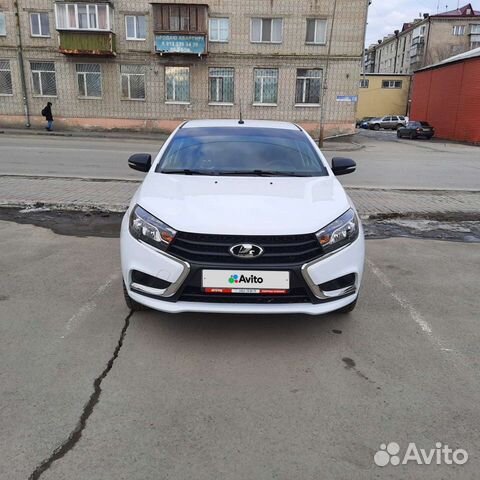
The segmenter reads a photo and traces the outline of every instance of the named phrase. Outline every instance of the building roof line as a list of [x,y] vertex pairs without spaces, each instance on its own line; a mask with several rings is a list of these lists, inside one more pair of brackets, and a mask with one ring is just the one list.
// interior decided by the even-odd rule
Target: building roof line
[[450,57],[442,61],[432,65],[430,65],[416,71],[415,73],[436,68],[443,67],[442,66],[456,63],[476,58],[480,58],[480,47],[475,49]]

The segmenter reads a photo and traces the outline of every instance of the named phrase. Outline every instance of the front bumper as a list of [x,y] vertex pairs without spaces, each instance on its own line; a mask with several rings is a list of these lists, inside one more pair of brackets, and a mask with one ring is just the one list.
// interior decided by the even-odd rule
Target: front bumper
[[[123,277],[129,296],[137,302],[157,310],[172,313],[195,312],[251,314],[289,314],[298,313],[316,315],[332,312],[348,305],[357,298],[363,274],[365,248],[363,230],[360,231],[359,238],[351,245],[304,265],[255,267],[258,270],[284,270],[288,268],[291,273],[294,285],[305,289],[309,299],[300,303],[289,303],[288,297],[279,300],[283,303],[249,303],[243,299],[236,304],[234,296],[228,303],[215,301],[215,298],[199,301],[182,301],[185,285],[198,283],[199,274],[202,268],[221,269],[228,269],[230,266],[193,265],[159,251],[134,239],[128,229],[127,215],[122,222],[121,243],[121,256]],[[171,285],[163,290],[147,289],[132,284],[131,272],[135,270],[142,272],[170,283]],[[324,292],[317,286],[349,274],[355,274],[355,287],[333,292]],[[251,265],[245,264],[245,270],[252,269]],[[238,271],[238,265],[231,267]]]

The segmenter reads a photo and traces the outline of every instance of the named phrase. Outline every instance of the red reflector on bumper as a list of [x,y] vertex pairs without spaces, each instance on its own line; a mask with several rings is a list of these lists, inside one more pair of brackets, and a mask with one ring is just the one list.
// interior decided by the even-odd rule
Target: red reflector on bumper
[[249,294],[272,295],[279,295],[288,294],[288,290],[272,289],[239,289],[217,288],[205,288],[204,292],[208,294]]

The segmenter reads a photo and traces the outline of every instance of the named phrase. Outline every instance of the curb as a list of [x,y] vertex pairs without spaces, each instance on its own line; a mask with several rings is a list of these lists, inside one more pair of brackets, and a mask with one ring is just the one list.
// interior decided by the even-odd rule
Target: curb
[[137,135],[135,132],[110,132],[88,131],[83,131],[79,132],[73,131],[56,131],[50,132],[38,130],[10,130],[0,130],[0,134],[15,136],[17,135],[34,136],[59,137],[78,138],[95,138],[131,140],[159,140],[164,141],[168,138],[169,134],[161,133],[155,133],[147,134],[139,132]]
[[[56,137],[79,138],[100,138],[111,139],[134,140],[160,140],[165,141],[170,134],[159,132],[154,132],[150,133],[129,131],[122,132],[112,131],[55,131],[49,132],[36,129],[32,130],[27,129],[23,130],[19,129],[1,129],[0,134],[15,136],[15,135]],[[351,133],[340,136],[325,138],[326,145],[322,148],[322,151],[358,151],[366,147],[356,142],[339,142],[338,148],[335,148],[336,139],[344,137],[352,137]]]

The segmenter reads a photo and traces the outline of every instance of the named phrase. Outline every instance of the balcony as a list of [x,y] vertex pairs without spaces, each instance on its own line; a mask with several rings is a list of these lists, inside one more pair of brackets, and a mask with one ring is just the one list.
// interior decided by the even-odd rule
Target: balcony
[[55,2],[55,8],[56,28],[59,33],[60,46],[59,51],[64,54],[69,55],[86,55],[112,57],[116,55],[116,46],[115,35],[112,31],[113,25],[113,7],[110,2],[106,1],[93,2],[84,0],[78,0],[74,3],[61,2],[59,1]]
[[175,4],[165,4],[153,4],[153,25],[155,36],[155,52],[161,55],[195,55],[200,57],[208,54],[208,6],[191,4],[187,5]]
[[425,37],[423,36],[418,36],[412,39],[412,46],[417,45],[424,45],[425,41]]
[[59,51],[66,55],[96,56],[107,57],[112,57],[116,55],[116,38],[114,33],[110,32],[75,31],[59,31],[60,44]]

